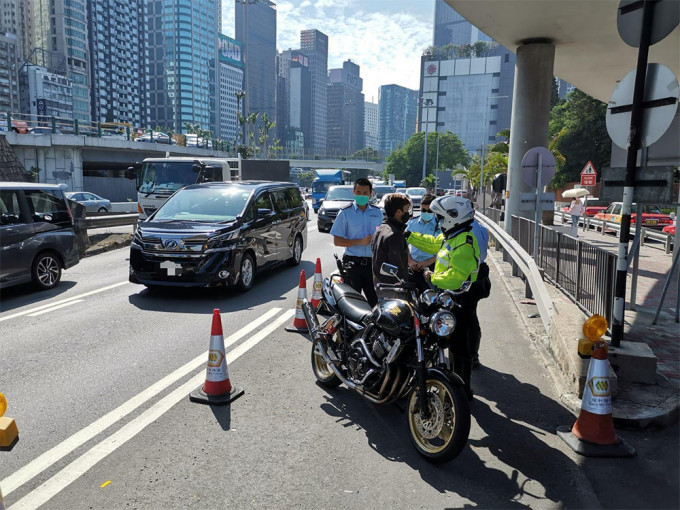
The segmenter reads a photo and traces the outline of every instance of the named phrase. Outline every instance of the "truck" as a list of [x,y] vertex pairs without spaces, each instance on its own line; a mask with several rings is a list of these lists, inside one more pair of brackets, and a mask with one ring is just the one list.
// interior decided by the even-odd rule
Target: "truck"
[[137,179],[137,207],[140,222],[146,219],[153,213],[176,191],[188,185],[205,182],[213,182],[251,180],[289,181],[289,162],[285,160],[245,160],[241,158],[187,157],[168,157],[166,158],[147,158],[140,164],[136,164],[128,168],[125,173],[127,179]]
[[314,212],[317,212],[326,195],[326,193],[331,186],[348,183],[351,177],[351,172],[338,169],[320,169],[315,172],[316,176],[312,183],[312,205]]
[[394,180],[393,182],[393,186],[398,189],[399,188],[406,188],[406,181],[404,180]]

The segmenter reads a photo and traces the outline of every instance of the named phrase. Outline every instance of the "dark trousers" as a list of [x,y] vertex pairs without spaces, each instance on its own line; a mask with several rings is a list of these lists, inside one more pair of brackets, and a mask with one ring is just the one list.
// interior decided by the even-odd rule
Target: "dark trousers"
[[357,291],[364,293],[368,302],[372,307],[376,305],[378,301],[374,284],[371,263],[371,258],[365,257],[352,257],[344,256],[343,260],[349,279],[349,285]]

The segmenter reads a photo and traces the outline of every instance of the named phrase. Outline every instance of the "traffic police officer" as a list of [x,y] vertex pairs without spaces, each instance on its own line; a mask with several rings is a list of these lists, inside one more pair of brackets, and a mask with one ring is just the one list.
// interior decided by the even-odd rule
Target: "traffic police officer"
[[334,246],[345,247],[343,259],[349,278],[349,284],[359,292],[363,291],[369,304],[373,306],[378,302],[373,281],[372,268],[371,264],[372,260],[371,240],[378,227],[382,224],[383,216],[379,208],[369,203],[372,192],[372,185],[369,179],[359,177],[354,184],[354,202],[346,208],[342,209],[335,220],[330,232],[334,237]]

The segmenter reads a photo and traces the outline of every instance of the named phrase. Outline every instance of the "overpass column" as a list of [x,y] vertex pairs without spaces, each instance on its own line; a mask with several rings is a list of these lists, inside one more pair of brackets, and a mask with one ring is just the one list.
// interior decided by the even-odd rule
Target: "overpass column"
[[519,215],[533,219],[534,211],[519,211],[520,193],[535,192],[535,186],[528,186],[521,178],[521,162],[524,155],[532,147],[547,146],[551,95],[555,49],[554,44],[548,39],[526,40],[517,48],[509,147],[509,168],[507,184],[509,196],[506,202],[505,227],[507,232],[511,232],[511,215]]

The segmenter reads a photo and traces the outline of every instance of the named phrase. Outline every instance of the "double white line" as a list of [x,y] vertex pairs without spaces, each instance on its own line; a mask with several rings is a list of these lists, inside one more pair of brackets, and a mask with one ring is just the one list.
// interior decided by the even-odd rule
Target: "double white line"
[[[97,463],[113,452],[156,420],[203,382],[206,374],[201,372],[182,385],[110,436],[104,439],[41,485],[10,507],[15,510],[38,508],[84,474]],[[183,377],[206,363],[208,350],[188,363],[168,375],[109,413],[73,435],[0,482],[5,497],[96,436],[129,414],[159,393]],[[293,317],[294,310],[288,310],[226,355],[229,363],[233,362]],[[225,339],[225,350],[252,331],[271,320],[280,312],[282,308],[273,308],[238,332]]]

